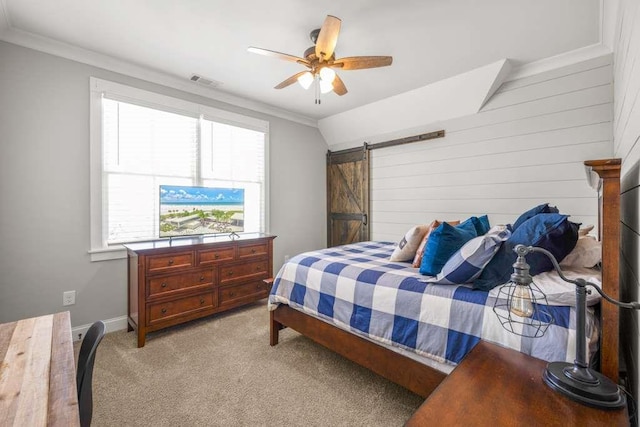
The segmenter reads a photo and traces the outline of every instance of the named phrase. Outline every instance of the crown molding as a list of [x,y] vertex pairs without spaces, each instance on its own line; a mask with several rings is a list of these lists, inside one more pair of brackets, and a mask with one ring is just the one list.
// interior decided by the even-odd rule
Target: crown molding
[[510,75],[504,81],[510,81],[534,75],[573,64],[612,54],[611,49],[600,43],[590,45],[550,57],[524,64],[514,68]]
[[213,89],[202,87],[178,77],[149,68],[138,65],[107,55],[99,53],[11,27],[5,0],[0,0],[0,40],[42,52],[136,78],[222,102],[235,106],[317,128],[317,120],[312,118],[270,105]]

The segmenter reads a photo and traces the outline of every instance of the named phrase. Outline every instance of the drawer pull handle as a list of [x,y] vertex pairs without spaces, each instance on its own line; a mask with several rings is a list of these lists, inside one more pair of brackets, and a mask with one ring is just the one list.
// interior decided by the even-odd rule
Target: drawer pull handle
[[173,259],[169,259],[168,262],[169,265],[171,265],[175,262],[174,261]]
[[215,254],[214,257],[214,259],[219,259],[220,257],[220,255],[219,254]]
[[200,298],[200,304],[204,304],[205,301],[204,298]]
[[201,281],[203,281],[205,278],[202,274],[199,279]]
[[251,251],[252,254],[255,254],[256,253],[256,249],[254,248],[252,248]]
[[234,275],[233,274],[233,271],[229,271],[228,274],[230,276]]
[[256,267],[255,271],[260,271],[260,267],[258,267],[260,266]]
[[167,310],[166,308],[162,308],[161,310],[162,314],[166,314]]
[[231,291],[230,293],[229,291],[229,296],[231,297],[235,296],[235,292]]
[[161,285],[162,288],[166,288],[167,284],[166,282],[163,282]]

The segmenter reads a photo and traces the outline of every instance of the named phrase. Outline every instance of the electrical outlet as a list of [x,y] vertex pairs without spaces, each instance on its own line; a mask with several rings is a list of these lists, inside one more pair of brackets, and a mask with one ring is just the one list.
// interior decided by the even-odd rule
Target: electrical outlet
[[75,305],[76,292],[75,290],[73,291],[67,291],[63,292],[63,306]]

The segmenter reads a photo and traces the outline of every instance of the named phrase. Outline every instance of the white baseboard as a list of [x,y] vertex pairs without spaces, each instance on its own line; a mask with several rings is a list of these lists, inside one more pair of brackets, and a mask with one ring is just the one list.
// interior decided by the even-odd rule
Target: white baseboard
[[[105,325],[107,333],[125,329],[127,328],[127,316],[120,316],[120,317],[104,320]],[[92,324],[87,324],[72,328],[72,335],[73,341],[81,341]]]

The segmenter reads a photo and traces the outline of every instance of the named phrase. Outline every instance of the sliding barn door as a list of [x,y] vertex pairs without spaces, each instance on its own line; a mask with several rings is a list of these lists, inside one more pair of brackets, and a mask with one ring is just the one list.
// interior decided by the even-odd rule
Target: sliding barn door
[[327,247],[369,240],[369,162],[368,149],[366,144],[361,148],[327,153],[327,176],[328,238]]

